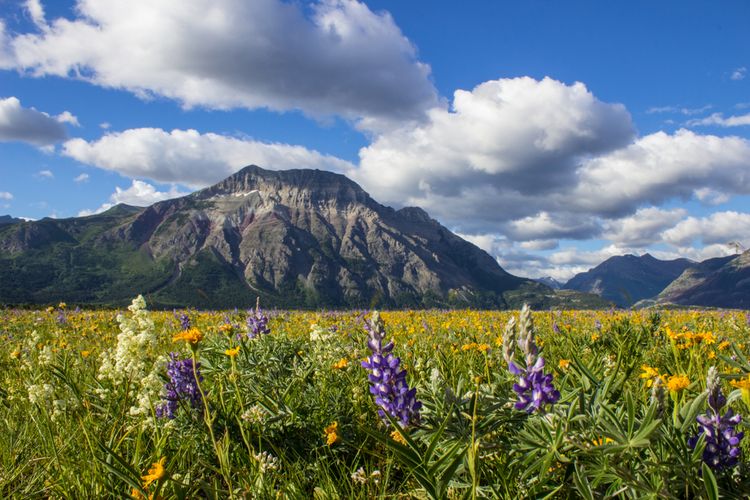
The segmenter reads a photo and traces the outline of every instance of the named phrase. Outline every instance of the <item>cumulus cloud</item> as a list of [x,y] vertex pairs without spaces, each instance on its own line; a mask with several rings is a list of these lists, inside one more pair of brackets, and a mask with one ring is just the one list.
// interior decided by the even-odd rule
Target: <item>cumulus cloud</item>
[[663,239],[671,244],[682,247],[690,246],[694,241],[700,241],[703,245],[720,244],[726,244],[731,241],[738,241],[746,245],[750,242],[750,213],[744,213],[733,211],[715,212],[707,217],[688,217],[662,233]]
[[[376,136],[372,144],[360,151],[360,166],[350,174],[377,198],[393,205],[418,205],[463,234],[502,234],[516,241],[542,241],[564,239],[586,239],[600,235],[605,228],[613,234],[619,231],[618,241],[637,246],[654,237],[653,227],[660,227],[654,211],[640,214],[651,218],[647,223],[635,225],[633,221],[624,221],[620,229],[610,222],[634,215],[641,208],[661,205],[670,200],[696,198],[707,204],[724,202],[733,194],[750,194],[750,141],[744,138],[703,135],[682,129],[670,134],[659,132],[637,138],[628,112],[621,105],[600,102],[582,83],[568,85],[548,78],[538,81],[527,77],[486,82],[471,91],[456,91],[451,109],[432,109],[426,123],[413,124]],[[645,233],[636,238],[635,228],[640,227]]]
[[700,119],[691,120],[687,122],[687,126],[711,126],[730,127],[745,126],[750,125],[750,113],[742,115],[735,115],[727,117],[724,117],[722,113],[714,113],[707,117]]
[[609,221],[606,226],[603,236],[613,242],[631,247],[643,247],[661,241],[661,232],[672,227],[687,215],[687,211],[683,209],[662,210],[656,207],[646,207],[638,210],[631,216]]
[[41,179],[50,179],[54,178],[54,173],[50,170],[45,169],[37,172],[36,176]]
[[733,71],[730,77],[731,79],[736,81],[743,80],[746,76],[747,72],[747,68],[745,67],[739,67]]
[[22,141],[38,146],[50,145],[65,139],[67,134],[63,123],[77,124],[77,120],[74,115],[66,111],[56,117],[51,116],[44,112],[37,111],[36,109],[23,107],[19,99],[15,97],[0,99],[0,141]]
[[118,204],[122,203],[134,206],[148,206],[160,201],[184,196],[190,193],[180,191],[176,186],[172,186],[168,191],[160,191],[154,186],[146,182],[139,180],[133,180],[131,186],[125,189],[118,187],[115,188],[115,192],[109,197],[109,202],[102,205],[97,209],[93,210],[83,210],[79,212],[78,216],[88,216],[103,212]]
[[5,200],[11,200],[14,198],[12,194],[13,193],[8,192],[0,191],[0,199]]
[[[220,109],[236,108],[286,110],[299,109],[311,115],[338,115],[353,119],[366,118],[372,127],[379,120],[418,118],[437,102],[437,93],[430,80],[430,67],[418,60],[416,50],[387,12],[374,13],[363,3],[352,0],[323,0],[308,6],[277,0],[161,0],[77,0],[74,19],[56,18],[35,33],[20,34],[8,41],[13,59],[4,63],[34,76],[51,75],[84,80],[104,87],[124,89],[146,98],[157,95],[177,100],[187,107],[198,106]],[[44,23],[43,12],[37,12],[38,1],[26,2],[33,17]]]
[[578,173],[579,184],[561,198],[567,198],[576,211],[597,214],[614,218],[630,214],[640,206],[648,204],[657,205],[674,198],[690,198],[699,190],[707,188],[726,193],[750,194],[750,173],[747,168],[750,157],[750,140],[738,137],[720,137],[712,135],[699,135],[687,130],[682,129],[673,134],[659,132],[642,137],[627,147],[590,160],[582,165]]
[[87,182],[90,178],[89,174],[85,173],[81,173],[73,179],[75,183],[80,183]]
[[89,142],[82,139],[71,139],[63,144],[62,154],[83,163],[104,169],[118,172],[125,176],[147,178],[159,182],[176,183],[197,188],[218,182],[248,164],[256,164],[270,169],[315,168],[341,172],[352,168],[351,164],[343,160],[298,146],[264,142],[209,133],[202,134],[194,130],[174,130],[168,132],[158,128],[140,128],[107,134],[98,140]]
[[409,126],[378,136],[372,144],[360,151],[360,168],[353,175],[382,199],[389,201],[419,198],[423,196],[459,196],[462,190],[488,186],[527,195],[560,190],[572,181],[577,161],[586,156],[611,150],[625,145],[632,139],[634,132],[630,116],[622,105],[601,103],[580,83],[569,85],[547,78],[540,81],[526,77],[485,82],[470,91],[455,91],[452,109],[435,108],[430,111],[428,123]]

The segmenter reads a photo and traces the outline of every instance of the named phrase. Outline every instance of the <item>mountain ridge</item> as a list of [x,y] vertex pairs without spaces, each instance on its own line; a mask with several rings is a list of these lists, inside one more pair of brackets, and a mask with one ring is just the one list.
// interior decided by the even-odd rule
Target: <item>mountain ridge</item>
[[641,300],[654,297],[679,276],[686,269],[695,263],[683,258],[667,261],[659,260],[647,253],[640,256],[630,254],[622,256],[613,256],[585,272],[577,274],[564,285],[562,289],[568,289],[597,294],[621,307],[629,307]]
[[[395,210],[375,202],[359,185],[342,175],[320,170],[271,171],[253,165],[244,168],[216,184],[182,197],[163,201],[144,208],[118,205],[93,216],[20,223],[0,228],[0,284],[0,302],[46,303],[61,300],[84,303],[122,303],[136,293],[150,294],[152,302],[165,306],[231,307],[252,305],[258,295],[268,307],[516,307],[522,299],[542,307],[561,301],[549,287],[506,273],[492,256],[452,233],[417,206]],[[596,298],[578,294],[572,299],[600,305]]]

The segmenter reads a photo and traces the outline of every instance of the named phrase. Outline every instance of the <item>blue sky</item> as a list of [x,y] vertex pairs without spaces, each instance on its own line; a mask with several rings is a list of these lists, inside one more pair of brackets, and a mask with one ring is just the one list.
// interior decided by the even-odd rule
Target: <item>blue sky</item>
[[78,2],[4,1],[0,7],[0,214],[32,218],[86,215],[120,202],[144,205],[206,186],[252,162],[267,168],[324,168],[349,175],[386,205],[420,205],[438,220],[495,255],[506,269],[521,275],[567,278],[615,254],[650,252],[661,258],[684,256],[698,260],[731,252],[728,241],[750,242],[750,128],[750,5],[747,1],[716,2],[523,2],[343,1],[300,2],[220,0],[146,1],[87,0]]

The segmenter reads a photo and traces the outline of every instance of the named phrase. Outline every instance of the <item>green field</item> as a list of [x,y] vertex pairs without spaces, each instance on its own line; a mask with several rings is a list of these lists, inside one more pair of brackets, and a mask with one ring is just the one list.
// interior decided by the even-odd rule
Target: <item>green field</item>
[[[534,312],[532,325],[517,312],[468,311],[383,311],[384,339],[369,346],[366,324],[372,325],[372,312],[199,311],[151,312],[137,299],[128,311],[74,311],[64,304],[41,311],[0,310],[1,416],[5,430],[0,436],[0,497],[122,498],[547,498],[746,498],[750,488],[745,420],[730,415],[750,416],[750,364],[746,357],[750,330],[747,313],[734,311],[591,312],[587,311]],[[379,401],[371,393],[364,361],[393,369],[374,374],[382,389]],[[254,319],[268,315],[268,333],[253,331]],[[533,387],[549,389],[545,397],[534,404]],[[373,358],[372,348],[384,350],[382,360]],[[531,369],[541,355],[547,364]],[[506,330],[510,317],[520,324]],[[395,341],[390,359],[387,341]],[[517,375],[508,370],[511,356]],[[528,404],[516,405],[522,395]]]

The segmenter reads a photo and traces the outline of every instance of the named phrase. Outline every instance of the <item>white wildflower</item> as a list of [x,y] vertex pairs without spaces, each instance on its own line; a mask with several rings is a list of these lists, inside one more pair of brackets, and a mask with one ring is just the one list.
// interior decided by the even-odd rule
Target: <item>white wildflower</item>
[[265,473],[269,471],[274,471],[279,469],[278,459],[272,455],[265,451],[254,455],[255,460],[258,462],[261,473]]

